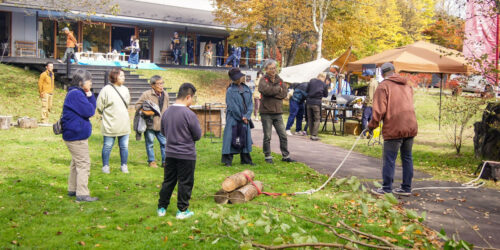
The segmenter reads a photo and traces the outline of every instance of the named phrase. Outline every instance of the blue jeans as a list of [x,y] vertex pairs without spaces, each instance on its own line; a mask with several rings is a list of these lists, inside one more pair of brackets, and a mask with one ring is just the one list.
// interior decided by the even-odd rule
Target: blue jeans
[[389,140],[384,140],[383,155],[383,167],[382,171],[383,183],[383,190],[387,192],[392,192],[392,187],[395,171],[395,166],[398,153],[399,149],[401,152],[402,165],[403,171],[402,176],[403,181],[401,187],[405,191],[410,192],[413,175],[413,164],[412,153],[413,137],[405,138]]
[[[102,157],[103,166],[109,166],[109,161],[112,148],[114,144],[115,140],[116,137],[103,136],[103,140]],[[126,135],[122,136],[117,136],[120,150],[121,165],[125,165],[127,164],[128,156],[128,149],[129,135]]]
[[229,56],[226,60],[226,61],[223,66],[225,66],[230,62],[232,62],[233,67],[239,67],[239,65],[240,59],[234,55],[233,54]]
[[173,49],[174,63],[177,64],[181,64],[181,50],[179,49]]
[[160,147],[162,158],[162,163],[165,162],[165,152],[166,138],[162,135],[160,131],[156,131],[148,129],[144,132],[145,140],[146,150],[148,158],[148,163],[155,161],[155,153],[153,148],[154,142],[154,138],[156,137],[160,145]]
[[362,128],[364,131],[367,127],[368,123],[371,119],[372,115],[372,107],[365,106],[363,111],[362,120]]
[[294,121],[295,119],[296,121],[296,132],[298,132],[302,130],[302,122],[304,114],[304,104],[300,104],[297,102],[291,99],[289,103],[290,103],[290,114],[287,121],[286,130],[290,130],[293,125]]

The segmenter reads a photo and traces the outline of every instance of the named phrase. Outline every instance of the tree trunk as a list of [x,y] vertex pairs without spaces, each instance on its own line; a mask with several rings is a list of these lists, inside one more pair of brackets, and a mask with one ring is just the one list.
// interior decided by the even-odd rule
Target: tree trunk
[[5,130],[9,129],[11,124],[12,118],[12,116],[0,116],[0,129]]
[[244,186],[249,182],[245,174],[251,178],[253,180],[255,176],[255,174],[250,170],[243,170],[245,171],[230,176],[225,179],[222,184],[222,190],[227,191],[225,192],[230,192],[239,188],[240,187]]
[[23,117],[18,119],[18,126],[21,128],[36,128],[38,127],[37,120],[35,118]]
[[223,190],[223,189],[219,189],[221,190],[217,191],[214,197],[215,202],[218,204],[227,204],[229,200],[229,193]]
[[[251,200],[254,198],[259,195],[259,193],[257,189],[253,184],[250,183],[229,194],[229,199],[232,204],[243,203]],[[259,181],[254,181],[255,184],[262,192],[263,188],[263,184]]]
[[322,57],[322,46],[323,28],[323,23],[321,23],[319,28],[318,35],[317,48],[316,55],[316,59],[321,59]]

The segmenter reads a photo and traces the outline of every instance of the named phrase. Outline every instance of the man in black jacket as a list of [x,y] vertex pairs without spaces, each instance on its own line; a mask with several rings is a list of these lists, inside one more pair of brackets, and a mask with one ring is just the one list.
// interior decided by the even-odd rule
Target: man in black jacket
[[307,113],[307,118],[310,130],[311,140],[315,141],[319,140],[318,135],[318,131],[321,119],[321,112],[322,98],[328,96],[328,85],[325,84],[326,77],[326,73],[320,73],[317,78],[310,80],[307,87],[307,97],[306,101]]

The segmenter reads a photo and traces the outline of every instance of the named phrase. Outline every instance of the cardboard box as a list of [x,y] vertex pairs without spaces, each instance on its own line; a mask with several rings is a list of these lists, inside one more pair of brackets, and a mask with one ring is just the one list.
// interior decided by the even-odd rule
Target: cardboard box
[[360,134],[362,129],[360,124],[356,122],[346,122],[344,126],[344,132],[345,134],[349,134],[356,135],[356,136]]

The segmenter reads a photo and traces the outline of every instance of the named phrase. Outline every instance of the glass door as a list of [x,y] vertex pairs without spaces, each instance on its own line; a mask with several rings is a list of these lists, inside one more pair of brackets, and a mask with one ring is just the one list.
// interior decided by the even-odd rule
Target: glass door
[[139,55],[140,59],[152,60],[152,54],[151,56],[153,44],[153,29],[149,28],[139,28],[139,34],[140,48],[141,50]]
[[10,54],[11,42],[11,13],[9,12],[0,12],[0,57],[3,56],[9,56]]
[[68,27],[75,37],[78,41],[78,22],[60,21],[58,22],[57,23],[57,32],[56,41],[57,47],[56,58],[58,59],[62,58],[66,50],[66,43],[67,37],[65,33],[61,30],[65,27]]
[[106,53],[110,52],[111,44],[111,27],[107,25],[103,24],[83,24],[83,31],[82,29],[83,39],[82,43],[83,47],[83,51],[91,51],[95,53],[99,52],[100,53]]
[[54,27],[55,29],[54,21],[47,19],[39,19],[38,22],[38,41],[39,57],[42,58],[54,58]]

